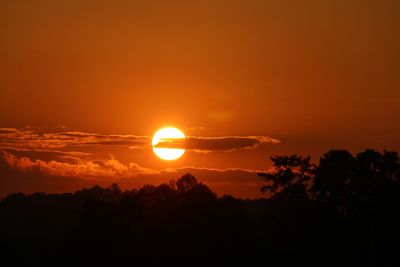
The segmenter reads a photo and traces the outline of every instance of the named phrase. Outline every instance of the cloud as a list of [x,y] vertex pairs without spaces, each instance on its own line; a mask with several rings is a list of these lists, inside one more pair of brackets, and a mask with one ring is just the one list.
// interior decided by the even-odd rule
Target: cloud
[[145,184],[159,184],[175,179],[175,180],[187,173],[191,173],[200,181],[205,183],[213,190],[220,195],[227,194],[233,194],[239,197],[262,197],[260,189],[263,183],[257,174],[261,170],[250,170],[237,168],[225,169],[191,167],[171,168],[160,170],[156,170],[143,167],[135,163],[131,163],[125,164],[113,158],[105,160],[94,160],[75,158],[71,156],[72,161],[68,162],[57,160],[50,160],[34,159],[24,156],[17,156],[12,153],[0,150],[0,197],[18,191],[29,193],[37,191],[56,192],[66,192],[96,185],[108,186],[112,183],[117,183],[124,188],[136,188]]
[[241,150],[255,149],[265,144],[278,144],[281,142],[279,140],[268,137],[262,136],[229,136],[225,137],[188,137],[185,139],[164,139],[160,141],[157,147],[164,148],[182,148],[193,151],[206,153],[213,152],[229,152]]
[[19,131],[15,128],[0,128],[0,135],[4,135],[11,134],[18,132]]
[[[43,131],[38,131],[31,128],[15,129],[17,128],[0,128],[0,148],[5,149],[14,149],[40,151],[59,151],[62,149],[71,151],[75,149],[107,147],[125,147],[131,149],[144,149],[151,148],[151,136],[122,135],[114,134],[104,135],[106,134],[89,133],[74,131],[61,131],[57,132]],[[181,139],[167,139],[161,140],[157,146],[161,148],[183,148],[192,151],[201,153],[218,152],[231,152],[240,150],[255,149],[266,144],[280,144],[279,140],[264,136],[233,136],[209,137],[189,136],[183,140]]]
[[[83,160],[76,158],[71,162],[62,162],[58,160],[50,160],[32,159],[28,157],[21,157],[5,151],[0,150],[0,158],[10,167],[25,172],[38,173],[56,176],[60,176],[77,177],[87,179],[100,179],[107,178],[112,179],[129,178],[141,175],[163,175],[168,176],[178,174],[192,173],[193,174],[200,174],[205,182],[247,182],[242,178],[246,176],[251,176],[253,181],[257,177],[257,173],[262,172],[261,170],[255,170],[236,168],[230,168],[224,169],[200,167],[191,167],[169,168],[162,170],[156,170],[140,166],[135,163],[124,164],[113,158],[105,160]],[[210,178],[213,174],[215,178]]]
[[61,176],[76,177],[90,179],[103,179],[107,178],[110,179],[127,178],[145,174],[158,174],[159,171],[143,167],[135,163],[124,164],[115,159],[101,160],[82,160],[78,158],[75,158],[75,162],[70,163],[68,162],[62,162],[55,160],[46,161],[38,159],[37,160],[33,160],[27,157],[19,157],[2,150],[1,155],[8,166],[25,172],[38,173],[55,176]]
[[[197,177],[199,181],[206,183],[213,190],[219,194],[233,194],[240,197],[261,197],[260,190],[262,182],[257,175],[260,170],[206,168],[192,167],[169,168],[160,170],[145,167],[133,162],[129,162],[130,153],[129,149],[151,149],[151,136],[88,133],[77,131],[69,131],[64,127],[58,127],[55,131],[35,129],[31,127],[23,128],[0,128],[0,196],[18,191],[27,192],[41,191],[52,192],[64,192],[95,185],[107,186],[115,182],[126,188],[136,188],[145,184],[158,184],[179,178],[186,173],[190,173]],[[278,144],[279,140],[264,136],[232,136],[212,137],[190,136],[183,140],[179,139],[169,139],[161,140],[157,147],[182,148],[198,153],[227,152],[255,149],[265,145]],[[109,154],[120,154],[124,158],[123,149],[127,149],[124,163]]]
[[0,147],[7,147],[27,149],[37,150],[40,149],[45,149],[49,150],[54,149],[80,147],[90,146],[90,147],[113,146],[125,146],[131,148],[143,148],[149,145],[151,137],[146,136],[124,135],[118,135],[114,134],[110,135],[105,135],[93,133],[89,133],[74,131],[64,131],[54,132],[38,131],[27,128],[20,129],[12,128],[0,128]]
[[107,186],[111,185],[109,181],[105,179],[97,181],[75,177],[59,176],[55,176],[34,172],[29,172],[10,167],[6,162],[4,158],[0,155],[0,198],[15,192],[31,193],[38,192],[55,193],[72,192],[85,187],[89,187],[95,184],[99,184],[103,181],[103,185]]

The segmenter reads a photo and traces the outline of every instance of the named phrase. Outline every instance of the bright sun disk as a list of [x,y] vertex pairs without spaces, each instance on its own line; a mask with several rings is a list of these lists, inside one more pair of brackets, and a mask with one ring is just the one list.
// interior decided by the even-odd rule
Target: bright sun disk
[[153,150],[156,155],[162,159],[167,160],[175,160],[179,158],[184,154],[185,150],[186,149],[176,148],[160,148],[155,146],[161,141],[159,140],[174,139],[184,139],[185,137],[184,133],[180,130],[176,128],[172,127],[167,127],[159,130],[154,134],[152,141]]

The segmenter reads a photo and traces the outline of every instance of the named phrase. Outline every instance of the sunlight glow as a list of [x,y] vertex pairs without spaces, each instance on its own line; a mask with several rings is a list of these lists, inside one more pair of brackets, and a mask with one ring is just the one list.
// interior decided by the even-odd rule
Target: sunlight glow
[[186,149],[168,148],[159,148],[155,146],[161,141],[159,140],[168,139],[184,139],[185,137],[184,133],[178,129],[173,127],[167,127],[159,130],[154,134],[152,141],[153,150],[155,154],[159,157],[164,160],[175,160],[179,158],[184,154],[185,150]]

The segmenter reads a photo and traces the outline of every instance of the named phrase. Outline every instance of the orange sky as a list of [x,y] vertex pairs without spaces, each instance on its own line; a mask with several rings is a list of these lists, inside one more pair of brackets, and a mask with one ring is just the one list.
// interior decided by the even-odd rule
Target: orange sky
[[[242,140],[234,140],[234,151],[203,153],[188,151],[178,162],[166,163],[156,158],[149,147],[133,149],[126,145],[71,147],[68,143],[56,149],[70,152],[85,151],[91,156],[79,156],[85,162],[114,159],[123,165],[136,164],[141,168],[156,170],[187,168],[227,169],[264,170],[270,166],[269,155],[290,153],[311,154],[315,159],[330,148],[349,148],[353,153],[369,147],[379,149],[400,149],[400,128],[398,119],[400,109],[400,1],[349,0],[343,1],[230,1],[226,0],[216,1],[99,1],[48,0],[36,1],[6,0],[0,3],[0,127],[17,129],[21,138],[33,133],[53,133],[74,131],[99,134],[106,138],[113,134],[150,137],[158,128],[169,125],[180,128],[188,135],[196,138],[234,136],[249,137],[268,137],[280,140],[281,144],[263,143],[251,148],[240,147]],[[45,153],[54,153],[55,147],[45,148],[43,153],[20,139],[10,144],[10,131],[0,136],[3,158],[10,160],[11,156],[47,162],[61,158]],[[257,189],[241,194],[240,183],[220,191],[253,197]],[[12,188],[7,181],[0,182],[9,189],[3,192],[26,189],[28,183],[22,178]],[[43,183],[36,184],[33,190],[53,190]],[[141,177],[134,180],[142,183],[153,180]],[[258,182],[258,176],[248,179],[249,183]],[[212,182],[215,175],[204,174]],[[3,177],[8,171],[4,160]],[[223,180],[220,184],[237,183]]]

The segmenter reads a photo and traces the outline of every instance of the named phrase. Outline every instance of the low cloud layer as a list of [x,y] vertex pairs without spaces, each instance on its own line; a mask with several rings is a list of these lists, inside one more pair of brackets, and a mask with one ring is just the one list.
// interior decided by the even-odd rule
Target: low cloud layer
[[84,160],[76,159],[74,163],[62,162],[55,160],[46,161],[38,159],[37,160],[33,160],[27,157],[18,157],[5,151],[0,151],[3,158],[8,165],[12,168],[27,172],[44,174],[58,176],[78,177],[86,179],[101,179],[130,178],[142,174],[157,174],[161,172],[151,169],[142,167],[135,163],[123,164],[117,160],[113,159],[105,160],[98,160],[94,161],[90,160]]
[[[188,166],[160,169],[150,168],[132,161],[129,156],[149,155],[145,150],[151,150],[151,136],[145,136],[89,133],[74,131],[43,131],[30,128],[0,128],[0,194],[4,195],[18,191],[28,192],[45,190],[49,192],[60,192],[77,189],[83,186],[98,184],[105,186],[115,182],[127,188],[137,187],[146,184],[156,184],[166,182],[172,179],[177,179],[186,173],[191,173],[214,190],[220,194],[230,193],[244,197],[259,194],[260,181],[257,175],[258,170],[208,168],[207,165],[201,168]],[[262,146],[277,144],[281,141],[271,138],[262,136],[232,136],[212,137],[190,136],[183,140],[176,139],[162,140],[157,147],[170,148],[182,148],[195,153],[227,153],[244,150],[258,149]],[[124,153],[128,155],[123,162],[122,157]],[[117,157],[112,156],[115,152]]]
[[97,161],[89,160],[77,161],[73,163],[61,162],[57,160],[52,160],[48,161],[16,156],[10,153],[0,150],[0,198],[15,192],[33,193],[34,192],[45,192],[52,193],[69,192],[94,185],[109,186],[113,183],[117,183],[121,186],[126,189],[139,187],[145,184],[158,184],[167,182],[174,179],[176,180],[186,173],[190,173],[206,184],[219,195],[232,194],[238,197],[251,198],[262,196],[260,189],[263,184],[262,180],[257,176],[257,170],[203,168],[191,167],[171,168],[163,170],[156,170],[142,167],[134,163],[124,164],[115,159]]
[[28,157],[20,157],[8,152],[0,150],[0,159],[9,167],[23,172],[43,174],[55,176],[61,176],[74,177],[86,179],[117,179],[132,178],[141,175],[161,175],[168,176],[181,173],[206,173],[205,177],[210,177],[210,174],[218,175],[222,173],[229,174],[223,179],[219,178],[205,179],[206,183],[215,181],[222,182],[243,181],[234,177],[242,177],[244,173],[256,175],[260,171],[256,170],[249,170],[237,168],[230,168],[226,169],[190,167],[169,168],[162,170],[157,170],[140,166],[135,163],[124,164],[115,159],[101,160],[82,160],[77,158],[72,162],[64,162],[56,160],[51,160],[47,161],[39,159],[34,160]]

